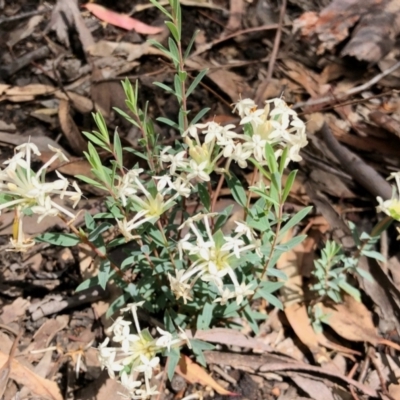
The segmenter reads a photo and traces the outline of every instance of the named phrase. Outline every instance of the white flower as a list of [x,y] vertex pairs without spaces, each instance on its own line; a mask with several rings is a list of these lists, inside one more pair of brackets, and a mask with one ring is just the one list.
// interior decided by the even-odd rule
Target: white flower
[[214,301],[214,303],[219,303],[222,305],[226,305],[229,300],[234,297],[235,297],[235,293],[230,291],[228,288],[226,288],[222,291],[221,296],[221,297],[216,298]]
[[140,381],[135,381],[133,378],[132,374],[128,375],[125,371],[123,371],[120,377],[121,383],[127,390],[133,394],[134,393],[136,389],[142,385],[142,382]]
[[256,160],[260,162],[264,160],[265,158],[264,153],[265,155],[265,146],[267,142],[267,140],[260,138],[262,137],[258,134],[254,134],[250,139],[249,141],[243,144],[243,149],[246,150],[251,150]]
[[188,181],[192,179],[197,178],[202,181],[206,181],[206,182],[210,181],[210,177],[208,173],[204,170],[206,169],[208,165],[207,161],[205,161],[199,164],[194,160],[190,160],[189,171],[190,171],[187,177]]
[[254,290],[251,289],[252,284],[250,284],[246,285],[243,281],[240,285],[235,287],[235,291],[236,301],[239,306],[242,302],[244,297],[254,294]]
[[191,192],[191,185],[189,181],[184,179],[181,175],[172,183],[172,188],[181,196],[187,198],[190,196]]
[[151,359],[147,358],[145,355],[141,354],[140,357],[141,364],[138,364],[140,365],[134,367],[135,371],[144,373],[146,379],[150,379],[152,377],[153,373],[153,369],[158,366],[159,362],[159,357],[154,357]]
[[240,143],[236,145],[234,152],[231,156],[232,159],[237,162],[240,167],[242,168],[246,168],[247,166],[247,160],[251,157],[252,153],[252,151],[250,150],[246,150],[242,144]]
[[253,99],[245,98],[247,99],[240,99],[235,105],[233,112],[237,112],[241,118],[243,118],[248,115],[255,109],[257,108],[257,106]]
[[171,346],[173,343],[173,337],[171,333],[167,331],[160,329],[162,328],[156,327],[157,331],[159,332],[161,336],[156,340],[156,345],[158,346],[167,348],[168,352],[169,350],[170,352]]

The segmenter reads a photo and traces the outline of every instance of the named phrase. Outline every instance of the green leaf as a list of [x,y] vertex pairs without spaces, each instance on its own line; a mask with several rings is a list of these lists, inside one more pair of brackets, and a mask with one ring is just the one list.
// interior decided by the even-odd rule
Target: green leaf
[[[140,128],[139,124],[130,116],[125,112],[116,107],[113,107],[114,110],[129,122],[133,125],[137,127],[138,128]],[[132,109],[131,111],[133,112]]]
[[386,262],[386,260],[384,256],[380,253],[376,251],[370,250],[362,250],[361,254],[369,258],[375,259],[384,263]]
[[176,42],[180,42],[180,33],[179,33],[177,28],[174,24],[174,23],[169,21],[165,21],[165,23],[170,31]]
[[227,207],[221,212],[218,215],[215,220],[214,230],[216,231],[222,228],[223,227],[230,216],[233,208],[235,206],[232,204]]
[[203,305],[203,306],[201,314],[198,315],[197,322],[197,329],[200,329],[205,330],[209,328],[213,315],[213,311],[216,306],[215,302],[214,304],[207,303]]
[[283,227],[280,231],[278,239],[279,241],[283,238],[287,231],[296,225],[311,211],[312,207],[313,206],[308,206],[310,207],[306,207],[295,214]]
[[94,186],[100,189],[107,190],[104,186],[104,185],[99,182],[96,181],[92,179],[82,175],[76,175],[75,178],[77,178],[83,181],[84,182]]
[[357,273],[363,278],[369,281],[369,282],[373,282],[374,280],[371,274],[367,271],[366,271],[361,268],[357,267],[356,270]]
[[84,216],[85,222],[85,226],[86,224],[87,229],[92,231],[93,230],[96,228],[96,224],[95,220],[90,213],[86,211]]
[[361,295],[358,289],[357,289],[349,284],[345,281],[339,281],[338,284],[340,288],[351,296],[356,300],[359,302],[361,301]]
[[161,88],[165,91],[174,95],[176,95],[175,90],[172,88],[160,82],[153,82],[153,85],[157,86]]
[[151,3],[157,8],[166,16],[170,19],[172,20],[173,18],[171,14],[162,6],[158,0],[150,0]]
[[288,177],[283,191],[282,198],[282,202],[284,203],[289,195],[295,179],[297,172],[296,170],[292,171],[291,171]]
[[175,373],[176,366],[178,365],[180,358],[180,353],[179,348],[171,348],[171,349],[166,355],[168,358],[167,367],[167,371],[168,379],[171,381]]
[[94,242],[98,237],[100,235],[104,232],[108,230],[110,230],[108,229],[114,225],[108,222],[103,222],[98,226],[89,234],[88,238],[90,242]]
[[207,211],[208,212],[210,211],[211,205],[211,199],[209,193],[205,184],[203,183],[198,183],[197,187],[198,187],[199,196],[201,201],[201,202]]
[[278,164],[276,160],[273,148],[269,143],[266,143],[265,148],[265,155],[267,162],[269,170],[271,173],[272,174],[276,172],[278,172]]
[[122,146],[119,134],[118,133],[117,129],[116,127],[114,134],[113,143],[115,156],[119,167],[122,168],[123,166],[123,157]]
[[177,69],[178,69],[180,56],[179,50],[176,44],[172,38],[168,38],[168,43],[171,56],[171,59]]
[[110,144],[110,142],[107,125],[106,126],[106,122],[103,116],[100,112],[96,112],[98,113],[92,113],[92,115],[99,130],[105,143]]
[[110,276],[111,265],[110,261],[107,259],[101,261],[98,276],[98,282],[101,287],[105,290],[108,281]]
[[190,339],[190,341],[194,355],[196,356],[196,361],[203,366],[206,367],[206,361],[203,352],[203,350],[212,350],[216,347],[211,344],[202,341],[197,339]]
[[128,303],[131,298],[130,294],[128,293],[124,293],[112,302],[109,307],[106,313],[106,318],[109,318],[114,314],[121,308]]
[[186,97],[189,97],[190,95],[195,89],[206,74],[207,74],[208,70],[207,68],[206,70],[202,70],[196,77],[191,84],[187,90],[186,95]]
[[81,242],[80,238],[75,235],[76,234],[62,233],[44,233],[35,237],[35,241],[39,242],[43,242],[59,246],[67,247],[71,247],[76,245],[80,243]]
[[197,123],[210,109],[211,108],[206,107],[196,114],[196,115],[190,123],[190,125],[193,125]]
[[174,77],[174,81],[175,95],[180,102],[182,101],[183,97],[182,87],[181,82],[178,75],[175,75]]
[[191,39],[188,45],[188,46],[185,51],[183,58],[184,61],[186,61],[186,60],[190,54],[192,48],[196,37],[200,31],[201,30],[196,30],[193,34]]
[[94,277],[90,278],[82,282],[75,290],[77,292],[93,287],[97,286],[99,284],[97,275]]
[[246,208],[246,204],[247,200],[246,193],[242,185],[236,176],[235,176],[231,171],[230,176],[227,174],[225,174],[225,178],[230,189],[233,197],[236,202],[243,207]]
[[83,131],[82,133],[93,143],[104,149],[109,151],[109,150],[108,146],[104,143],[104,141],[98,138],[93,134],[88,132]]
[[179,126],[176,123],[169,119],[164,117],[158,117],[156,120],[160,122],[166,123],[165,124],[170,126],[175,129],[180,130]]

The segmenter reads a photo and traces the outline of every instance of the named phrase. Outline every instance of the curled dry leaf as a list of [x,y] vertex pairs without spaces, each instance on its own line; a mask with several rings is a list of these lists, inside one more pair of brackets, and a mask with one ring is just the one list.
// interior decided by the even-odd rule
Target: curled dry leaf
[[95,3],[88,3],[82,6],[87,9],[94,15],[98,18],[105,22],[123,29],[130,30],[134,30],[139,33],[144,34],[156,34],[162,32],[164,28],[151,26],[144,23],[138,20],[133,18],[126,14],[120,14],[105,8]]

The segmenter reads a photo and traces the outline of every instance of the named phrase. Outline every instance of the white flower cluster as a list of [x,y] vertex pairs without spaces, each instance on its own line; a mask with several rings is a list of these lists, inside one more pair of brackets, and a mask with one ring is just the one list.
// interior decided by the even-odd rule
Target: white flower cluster
[[55,171],[59,179],[52,182],[45,182],[46,169],[57,160],[64,161],[69,161],[60,150],[49,145],[49,149],[55,153],[36,173],[32,171],[31,166],[32,155],[40,155],[38,148],[32,143],[29,142],[16,147],[14,156],[9,160],[3,163],[7,166],[0,170],[0,213],[6,209],[15,209],[15,214],[13,236],[10,250],[17,251],[25,251],[34,245],[34,241],[30,238],[25,237],[23,230],[23,216],[27,214],[34,214],[39,215],[39,222],[47,216],[52,216],[63,215],[74,220],[75,215],[52,200],[52,195],[57,195],[62,199],[67,196],[73,203],[74,209],[81,197],[81,192],[75,181],[72,185],[74,190],[67,190],[69,186],[68,180],[61,174],[57,171]]
[[[304,122],[299,119],[295,111],[290,109],[282,99],[274,99],[266,102],[266,106],[262,109],[258,109],[254,101],[250,99],[243,99],[236,103],[235,108],[241,118],[240,125],[250,125],[251,129],[245,129],[244,133],[239,134],[233,130],[237,127],[232,124],[223,126],[213,121],[203,124],[191,125],[183,135],[189,149],[173,154],[170,146],[165,148],[160,157],[162,163],[169,163],[170,176],[180,174],[182,181],[189,181],[193,179],[200,181],[210,181],[210,174],[214,172],[221,173],[228,170],[230,164],[233,160],[242,168],[246,168],[248,159],[252,157],[262,165],[267,163],[265,156],[265,146],[267,142],[275,147],[275,154],[278,158],[284,148],[288,148],[288,161],[301,161],[299,153],[301,148],[307,145],[305,126]],[[199,132],[205,136],[202,142],[199,137]],[[224,167],[218,167],[222,163]]]
[[[232,161],[236,162],[241,168],[246,168],[248,159],[252,156],[261,166],[267,163],[265,156],[265,146],[267,142],[274,146],[276,157],[279,157],[285,147],[289,149],[287,161],[300,161],[299,150],[307,144],[304,124],[297,116],[296,112],[290,109],[283,100],[279,99],[268,101],[263,109],[257,109],[256,105],[252,99],[239,100],[235,107],[241,118],[240,125],[247,125],[245,132],[240,134],[235,132],[236,126],[232,124],[224,126],[212,121],[204,124],[196,124],[189,127],[187,131],[183,134],[187,148],[174,154],[171,146],[166,146],[160,154],[160,162],[162,167],[167,163],[170,171],[162,176],[153,178],[157,181],[157,194],[150,194],[138,177],[144,170],[137,168],[129,171],[120,179],[116,189],[116,195],[125,207],[129,200],[133,205],[136,213],[132,219],[128,221],[124,219],[117,222],[120,231],[128,241],[138,237],[132,232],[146,222],[155,223],[165,211],[172,207],[179,196],[190,197],[194,182],[208,182],[212,172],[221,173],[229,170],[229,166]],[[199,132],[205,137],[200,141]]]
[[[109,330],[112,335],[112,341],[120,344],[120,347],[108,347],[110,339],[106,338],[99,348],[99,356],[102,368],[107,368],[109,374],[111,378],[115,379],[115,373],[119,374],[120,382],[128,391],[131,399],[145,399],[158,393],[155,386],[151,387],[150,381],[154,372],[158,367],[160,358],[156,355],[167,349],[168,351],[174,346],[181,346],[185,341],[189,346],[191,345],[183,329],[180,334],[174,336],[170,333],[157,327],[160,337],[154,339],[147,329],[141,330],[138,319],[137,310],[145,302],[131,303],[121,310],[122,312],[131,311],[137,334],[131,333],[131,322],[126,320],[122,317],[118,317]],[[141,373],[144,378],[139,378]]]
[[171,177],[167,175],[160,177],[154,177],[157,181],[157,193],[153,194],[148,191],[139,178],[144,169],[137,168],[128,171],[120,180],[119,184],[116,189],[116,196],[120,199],[123,206],[126,207],[128,202],[131,202],[136,213],[132,219],[128,221],[126,218],[117,221],[119,229],[127,241],[137,238],[137,236],[133,235],[132,231],[138,228],[142,225],[147,222],[154,224],[160,217],[163,214],[175,204],[175,199],[180,196],[188,197],[191,191],[189,182],[185,182],[180,178],[175,179],[173,183]]
[[[208,220],[217,214],[200,214],[188,219],[179,229],[186,227],[190,229],[191,233],[187,233],[183,239],[178,243],[180,258],[182,260],[186,251],[192,263],[187,269],[176,270],[176,277],[169,275],[171,289],[178,300],[181,296],[185,303],[191,299],[191,290],[197,279],[215,284],[221,297],[217,298],[214,302],[219,302],[225,305],[229,299],[236,298],[237,305],[241,303],[244,297],[249,296],[255,292],[251,289],[251,285],[246,285],[243,281],[240,285],[234,270],[234,266],[245,253],[255,251],[261,259],[260,244],[253,230],[244,223],[240,222],[236,222],[235,236],[231,237],[220,234],[212,234],[209,221]],[[205,227],[207,238],[205,239],[196,225],[197,221],[202,221]],[[223,278],[227,275],[234,287],[233,291],[224,285]],[[243,237],[247,237],[247,245]],[[195,238],[194,242],[189,240]]]

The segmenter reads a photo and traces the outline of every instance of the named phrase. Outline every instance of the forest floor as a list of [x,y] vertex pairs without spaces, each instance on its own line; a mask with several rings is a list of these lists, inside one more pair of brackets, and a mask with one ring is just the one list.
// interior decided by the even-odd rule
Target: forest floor
[[[384,217],[376,212],[377,196],[388,199],[393,195],[388,176],[400,169],[400,63],[399,58],[400,8],[396,1],[308,0],[181,0],[183,19],[183,46],[187,45],[195,30],[199,30],[192,53],[186,64],[191,79],[202,69],[210,70],[187,104],[194,114],[209,106],[209,117],[222,124],[238,121],[230,106],[240,98],[253,98],[258,105],[271,98],[282,97],[306,123],[309,144],[301,151],[302,161],[295,165],[299,172],[286,206],[294,212],[312,204],[313,210],[301,228],[308,238],[277,264],[288,277],[287,286],[297,293],[299,300],[285,303],[282,311],[263,303],[256,306],[269,311],[269,319],[261,324],[258,336],[216,327],[204,333],[202,339],[216,344],[216,349],[205,353],[208,368],[196,377],[176,374],[171,383],[162,378],[160,399],[225,398],[223,389],[236,393],[239,399],[294,400],[400,399],[400,255],[395,223],[384,232],[375,246],[385,262],[360,257],[360,266],[374,277],[371,282],[360,276],[349,277],[362,294],[360,303],[346,295],[342,304],[324,306],[329,319],[322,333],[316,333],[311,324],[306,293],[313,276],[314,262],[327,240],[335,240],[348,249],[349,221],[361,232],[370,232]],[[141,34],[102,21],[75,0],[0,0],[0,164],[11,157],[15,147],[31,139],[40,149],[42,163],[49,159],[48,144],[61,148],[71,161],[57,169],[67,177],[92,174],[83,153],[87,148],[87,140],[80,132],[94,130],[92,111],[101,111],[111,132],[117,127],[125,146],[138,146],[138,132],[112,110],[113,106],[126,110],[121,80],[139,81],[141,106],[149,102],[149,115],[176,118],[179,104],[152,82],[172,83],[173,67],[146,42],[149,37],[166,44],[167,34],[160,11],[145,2],[99,0],[95,3],[118,13],[128,14],[148,25]],[[99,400],[122,399],[120,386],[101,369],[96,348],[105,339],[106,311],[115,299],[109,291],[74,293],[77,286],[93,272],[95,256],[82,244],[71,249],[40,243],[24,254],[6,252],[13,229],[14,212],[0,214],[0,397],[6,400],[31,398]],[[27,219],[25,230],[28,235],[67,229],[56,217],[49,217],[38,223],[36,218]],[[85,197],[80,206],[93,214],[102,209],[103,197],[95,187],[82,186]],[[170,138],[170,128],[160,125],[155,127],[161,137]],[[230,202],[229,191],[223,191],[219,200],[225,208]],[[161,27],[161,33],[151,35],[151,27]],[[251,170],[240,178],[251,182]],[[278,294],[282,302],[286,293]]]

